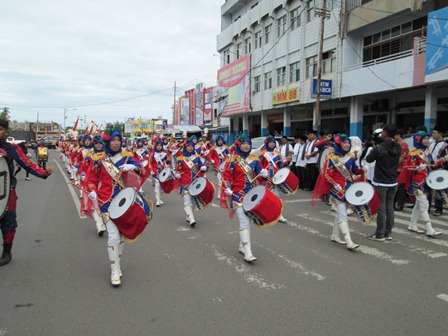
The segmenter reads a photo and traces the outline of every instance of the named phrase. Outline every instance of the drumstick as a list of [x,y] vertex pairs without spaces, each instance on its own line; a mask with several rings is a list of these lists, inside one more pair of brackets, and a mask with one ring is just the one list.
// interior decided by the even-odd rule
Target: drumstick
[[[73,184],[77,181],[69,181],[71,182],[67,182],[73,185],[75,187],[86,193],[89,193],[89,190],[88,190],[84,188],[83,188],[79,185]],[[101,199],[97,198],[98,203],[99,202],[103,204],[102,205],[106,203],[106,202]]]

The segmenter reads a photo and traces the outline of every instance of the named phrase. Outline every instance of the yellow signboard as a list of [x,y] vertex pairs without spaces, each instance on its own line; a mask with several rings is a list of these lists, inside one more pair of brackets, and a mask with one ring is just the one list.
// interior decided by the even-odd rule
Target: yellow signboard
[[298,88],[293,88],[295,89],[283,90],[285,91],[274,92],[272,98],[272,103],[273,105],[289,103],[290,102],[299,101],[299,92]]

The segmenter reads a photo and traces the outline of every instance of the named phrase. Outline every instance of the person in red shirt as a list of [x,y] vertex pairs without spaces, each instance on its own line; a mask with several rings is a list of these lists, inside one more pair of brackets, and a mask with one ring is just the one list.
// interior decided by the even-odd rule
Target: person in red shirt
[[[404,164],[407,159],[409,152],[409,147],[407,143],[403,139],[404,132],[402,129],[398,129],[396,134],[394,138],[396,142],[400,145],[401,151],[398,168],[398,176],[403,169]],[[394,207],[395,211],[403,211],[406,195],[405,181],[398,180],[398,186],[397,191],[395,197],[395,205]]]

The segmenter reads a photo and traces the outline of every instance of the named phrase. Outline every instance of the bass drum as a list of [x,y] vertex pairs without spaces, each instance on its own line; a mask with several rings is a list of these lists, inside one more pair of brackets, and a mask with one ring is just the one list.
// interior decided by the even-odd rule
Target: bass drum
[[448,188],[448,171],[444,170],[437,170],[430,172],[431,173],[427,176],[426,181],[427,185],[432,189],[437,190],[443,190]]
[[11,186],[10,175],[10,171],[8,163],[6,157],[5,158],[6,153],[0,151],[0,219],[4,216],[8,208],[10,197]]
[[372,199],[375,193],[374,189],[372,185],[366,182],[356,182],[350,186],[347,190],[345,194],[346,199],[351,205],[358,206],[368,204]]
[[319,154],[318,160],[317,162],[319,171],[321,171],[325,164],[326,159],[328,155],[332,152],[333,148],[329,147],[325,147]]

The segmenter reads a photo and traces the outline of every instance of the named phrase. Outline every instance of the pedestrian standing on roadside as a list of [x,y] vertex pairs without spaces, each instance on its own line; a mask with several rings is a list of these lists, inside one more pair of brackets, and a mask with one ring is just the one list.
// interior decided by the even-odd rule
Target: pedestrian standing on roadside
[[396,126],[391,124],[387,124],[382,127],[381,138],[382,142],[375,146],[365,159],[369,163],[375,162],[374,174],[372,182],[380,201],[377,220],[377,227],[375,233],[367,236],[369,239],[379,241],[392,240],[392,230],[394,226],[394,200],[397,189],[398,168],[401,152],[401,147],[394,139],[396,132]]
[[[440,126],[436,124],[432,132],[432,136],[434,141],[430,144],[429,149],[432,155],[433,160],[436,161],[444,157],[447,149],[447,144],[444,140],[443,133],[444,135],[444,129]],[[434,203],[435,211],[431,214],[434,216],[441,216],[443,213],[443,202],[437,195],[434,199]],[[432,195],[436,195],[436,193],[429,193],[428,196],[429,208],[431,208],[432,199]],[[442,165],[439,169],[443,169]]]

